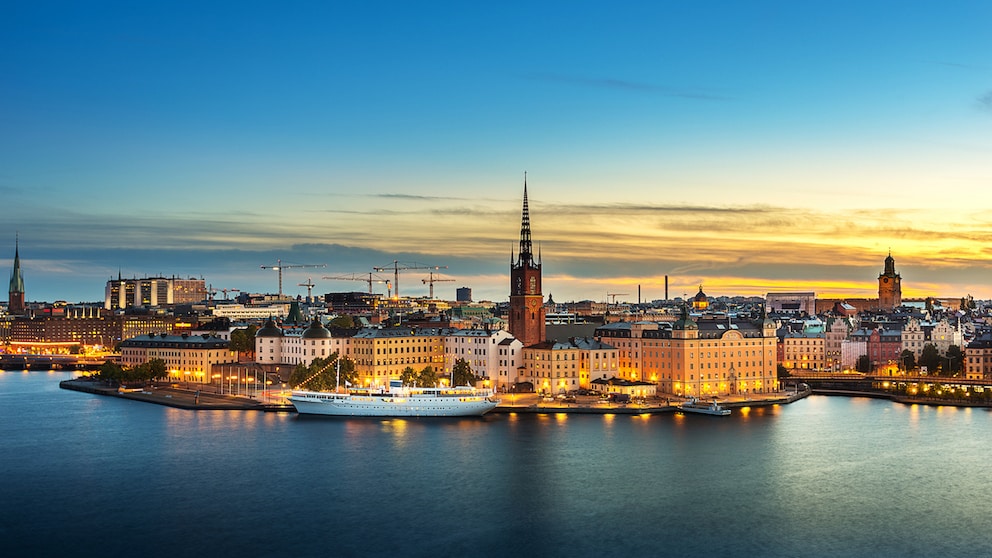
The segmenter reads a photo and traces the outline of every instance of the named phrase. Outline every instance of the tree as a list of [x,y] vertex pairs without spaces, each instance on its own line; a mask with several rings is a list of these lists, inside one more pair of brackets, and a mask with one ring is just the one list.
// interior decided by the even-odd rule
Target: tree
[[916,362],[915,353],[910,350],[906,349],[901,352],[900,357],[900,362],[903,366],[904,370],[908,372],[916,367]]
[[328,327],[336,327],[346,329],[350,329],[355,327],[354,321],[351,315],[339,315],[329,321],[327,324]]
[[109,383],[119,383],[124,380],[125,376],[123,368],[111,361],[106,361],[100,368],[98,376],[100,379]]
[[256,325],[251,325],[246,328],[233,330],[231,334],[230,349],[237,353],[239,360],[243,354],[253,355],[255,350],[255,335],[258,329]]
[[421,370],[418,376],[416,384],[419,387],[435,387],[438,383],[438,377],[434,368],[430,366],[427,366]]
[[918,363],[921,368],[925,366],[929,373],[936,374],[936,372],[940,363],[940,355],[936,345],[927,342],[922,351]]
[[417,372],[411,367],[407,366],[402,372],[400,376],[400,380],[404,386],[415,386],[417,382],[418,376]]
[[868,355],[861,355],[858,359],[856,363],[856,369],[858,372],[867,373],[871,371],[871,361]]
[[955,375],[961,372],[964,359],[964,356],[961,347],[954,345],[949,345],[946,356],[949,361],[949,373]]
[[454,364],[452,371],[452,386],[462,386],[464,385],[473,386],[477,380],[477,377],[472,372],[470,364],[464,359],[458,359]]

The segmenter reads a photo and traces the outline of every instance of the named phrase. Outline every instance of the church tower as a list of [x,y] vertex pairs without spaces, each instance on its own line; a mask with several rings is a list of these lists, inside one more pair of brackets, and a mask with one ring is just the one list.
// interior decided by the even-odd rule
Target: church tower
[[23,314],[25,309],[24,299],[25,292],[23,275],[20,268],[18,240],[15,237],[15,257],[9,285],[9,295],[8,312],[11,314]]
[[519,253],[515,263],[511,255],[510,277],[511,283],[510,287],[509,332],[522,342],[525,347],[544,341],[546,336],[545,315],[541,282],[542,278],[540,256],[535,263],[533,254],[527,192],[526,174],[525,173],[521,231],[519,243]]
[[883,273],[879,275],[878,282],[878,288],[879,308],[885,310],[893,310],[901,305],[901,278],[899,274],[895,272],[894,260],[890,252],[885,261]]

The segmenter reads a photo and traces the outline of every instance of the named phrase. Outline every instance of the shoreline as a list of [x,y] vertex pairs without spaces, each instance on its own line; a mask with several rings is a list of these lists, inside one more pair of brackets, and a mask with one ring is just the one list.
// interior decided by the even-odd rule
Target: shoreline
[[[133,391],[121,391],[96,380],[75,378],[61,381],[59,385],[61,389],[131,400],[186,410],[230,410],[297,413],[295,407],[289,403],[267,402],[241,396],[199,392],[167,386],[153,386]],[[502,403],[492,410],[491,414],[542,414],[635,415],[676,413],[681,399],[673,399],[661,404],[603,404],[593,397],[574,403],[547,403],[540,401],[536,394],[513,394],[511,403]],[[811,389],[800,392],[771,394],[751,398],[731,397],[718,400],[721,406],[729,409],[790,404],[811,395],[876,398],[906,405],[945,406],[992,409],[992,405],[986,403],[956,400],[913,398],[896,394],[850,390]],[[499,394],[503,397],[509,394]]]

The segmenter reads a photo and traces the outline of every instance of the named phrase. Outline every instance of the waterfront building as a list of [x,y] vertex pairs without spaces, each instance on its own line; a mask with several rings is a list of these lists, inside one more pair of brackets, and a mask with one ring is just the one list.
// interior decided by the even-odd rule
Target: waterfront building
[[858,360],[860,357],[868,354],[868,345],[866,339],[845,339],[841,344],[841,357],[840,366],[842,370],[851,370],[856,368]]
[[967,379],[972,380],[992,379],[992,332],[985,331],[973,339],[965,348],[965,371]]
[[210,383],[213,379],[213,367],[218,364],[234,361],[236,356],[229,348],[229,341],[208,335],[199,336],[160,334],[154,333],[127,339],[121,343],[121,365],[128,367],[134,367],[158,358],[165,362],[170,380],[187,382]]
[[851,333],[851,340],[864,342],[866,350],[864,354],[868,355],[871,365],[871,371],[875,372],[888,367],[897,367],[899,363],[902,349],[902,329],[890,329],[879,326],[871,329],[860,329]]
[[191,278],[187,279],[159,277],[149,277],[138,279],[124,279],[119,275],[117,279],[108,280],[105,287],[105,297],[104,308],[108,310],[146,307],[169,306],[201,302],[207,298],[207,292],[204,279]]
[[782,364],[785,368],[803,370],[822,371],[826,365],[825,335],[823,331],[817,330],[804,330],[800,332],[785,332],[780,339],[782,350]]
[[430,365],[441,379],[445,375],[445,340],[448,330],[440,328],[413,328],[395,327],[393,328],[365,328],[358,331],[351,339],[351,352],[361,385],[366,386],[378,385],[385,386],[392,379],[399,379],[405,369],[409,367],[418,372]]
[[778,390],[776,324],[772,319],[736,320],[726,317],[703,316],[696,322],[683,308],[682,316],[674,322],[635,323],[623,322],[606,325],[596,330],[596,338],[616,346],[620,352],[618,378],[656,382],[659,391],[690,396],[722,395],[771,392]]
[[523,375],[526,381],[531,383],[537,392],[549,394],[559,394],[581,389],[590,389],[592,380],[612,378],[618,373],[617,349],[613,346],[596,339],[584,338],[571,338],[564,341],[550,340],[523,347]]
[[25,309],[25,285],[23,276],[20,265],[19,254],[19,241],[15,238],[15,255],[9,285],[8,314],[17,315],[24,313]]
[[902,304],[901,284],[901,276],[895,271],[894,260],[890,252],[886,258],[884,264],[884,269],[878,278],[878,308],[885,310],[892,310],[898,307]]
[[113,347],[122,340],[150,333],[173,332],[175,318],[170,315],[115,315],[90,307],[68,307],[59,316],[43,312],[36,315],[14,317],[11,322],[9,343],[13,346],[36,352],[64,352],[75,346],[96,346]]
[[545,309],[542,291],[542,264],[539,257],[535,260],[533,253],[527,191],[527,183],[525,174],[521,228],[517,259],[515,263],[511,255],[508,324],[510,333],[522,342],[525,347],[544,341],[546,333],[545,322]]
[[468,363],[473,374],[481,379],[489,381],[492,386],[507,386],[512,377],[510,373],[519,362],[514,357],[521,354],[522,343],[505,330],[469,329],[451,329],[444,338],[444,361],[443,372],[449,374],[457,360],[464,360]]
[[793,314],[805,314],[811,316],[816,315],[816,301],[815,292],[782,292],[780,293],[767,293],[765,299],[766,303],[766,307],[769,312],[775,312]]

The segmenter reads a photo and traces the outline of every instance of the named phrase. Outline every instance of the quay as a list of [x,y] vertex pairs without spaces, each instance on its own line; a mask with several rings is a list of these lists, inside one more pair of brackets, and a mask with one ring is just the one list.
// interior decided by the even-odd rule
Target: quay
[[[186,388],[171,384],[162,384],[132,389],[121,389],[89,377],[82,377],[60,382],[60,388],[70,390],[131,400],[189,410],[241,410],[271,412],[296,412],[292,404],[281,395],[266,396],[258,399]],[[532,393],[517,394],[499,394],[503,402],[490,413],[501,414],[550,414],[567,413],[571,414],[626,415],[660,414],[678,412],[677,405],[683,401],[675,397],[667,399],[657,397],[645,404],[603,402],[598,396],[579,396],[574,403],[542,401],[539,395]],[[735,408],[778,405],[790,403],[809,395],[809,391],[795,393],[781,392],[747,397],[729,396],[719,400],[722,407]]]
[[60,382],[60,388],[87,393],[115,397],[189,410],[244,410],[274,412],[295,412],[295,408],[283,398],[274,396],[257,399],[227,394],[219,394],[207,391],[188,389],[169,384],[148,386],[138,389],[119,389],[99,380],[83,377]]

